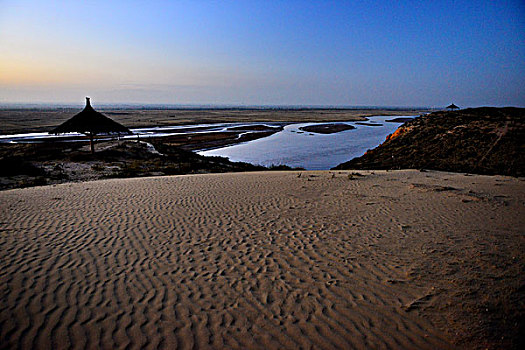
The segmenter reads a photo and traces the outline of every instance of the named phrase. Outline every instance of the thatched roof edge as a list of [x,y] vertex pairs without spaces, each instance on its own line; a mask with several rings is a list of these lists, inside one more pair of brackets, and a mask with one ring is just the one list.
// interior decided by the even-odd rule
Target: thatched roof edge
[[72,132],[77,132],[87,134],[130,134],[132,133],[128,128],[113,120],[99,112],[95,111],[91,106],[89,102],[89,97],[86,100],[86,106],[83,110],[49,132],[51,134],[56,134]]

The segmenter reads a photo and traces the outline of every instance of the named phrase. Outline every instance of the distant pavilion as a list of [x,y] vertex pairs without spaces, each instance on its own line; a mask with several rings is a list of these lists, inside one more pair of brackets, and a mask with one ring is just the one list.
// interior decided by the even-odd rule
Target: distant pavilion
[[459,110],[460,108],[454,104],[452,102],[452,104],[446,107],[446,109],[453,111],[454,110]]

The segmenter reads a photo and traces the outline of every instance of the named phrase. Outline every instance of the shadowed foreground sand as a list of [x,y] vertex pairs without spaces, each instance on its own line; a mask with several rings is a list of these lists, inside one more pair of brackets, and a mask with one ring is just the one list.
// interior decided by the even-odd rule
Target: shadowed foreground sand
[[479,310],[493,304],[513,309],[504,303],[522,286],[525,187],[520,179],[431,172],[406,171],[362,173],[350,179],[347,172],[279,172],[185,176],[112,180],[12,190],[0,192],[0,343],[2,348],[165,348],[387,348],[453,348],[452,342],[473,347],[485,343],[486,319]]

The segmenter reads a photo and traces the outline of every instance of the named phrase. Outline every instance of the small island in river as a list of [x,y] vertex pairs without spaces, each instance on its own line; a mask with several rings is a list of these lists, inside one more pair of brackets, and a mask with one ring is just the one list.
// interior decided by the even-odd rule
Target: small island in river
[[351,125],[344,124],[338,123],[330,123],[332,124],[327,124],[313,125],[301,127],[299,128],[300,130],[314,133],[323,134],[331,134],[340,132],[352,129],[355,129],[355,127]]
[[358,125],[369,126],[383,126],[383,124],[379,123],[373,123],[359,122],[354,123]]
[[397,118],[386,120],[386,122],[401,123],[403,123],[411,121],[415,118],[413,117],[397,117]]

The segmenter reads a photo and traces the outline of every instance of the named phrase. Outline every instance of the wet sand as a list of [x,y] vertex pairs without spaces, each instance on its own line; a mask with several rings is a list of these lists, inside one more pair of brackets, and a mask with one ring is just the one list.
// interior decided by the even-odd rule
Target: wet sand
[[[398,171],[392,172],[332,172],[275,172],[219,174],[107,180],[0,191],[0,343],[2,348],[187,348],[333,349],[352,348],[439,349],[514,345],[516,326],[512,318],[524,313],[513,301],[523,285],[525,214],[525,188],[521,179],[498,176],[472,176],[441,172]],[[502,331],[508,338],[494,340]],[[506,316],[510,324],[501,324]]]

